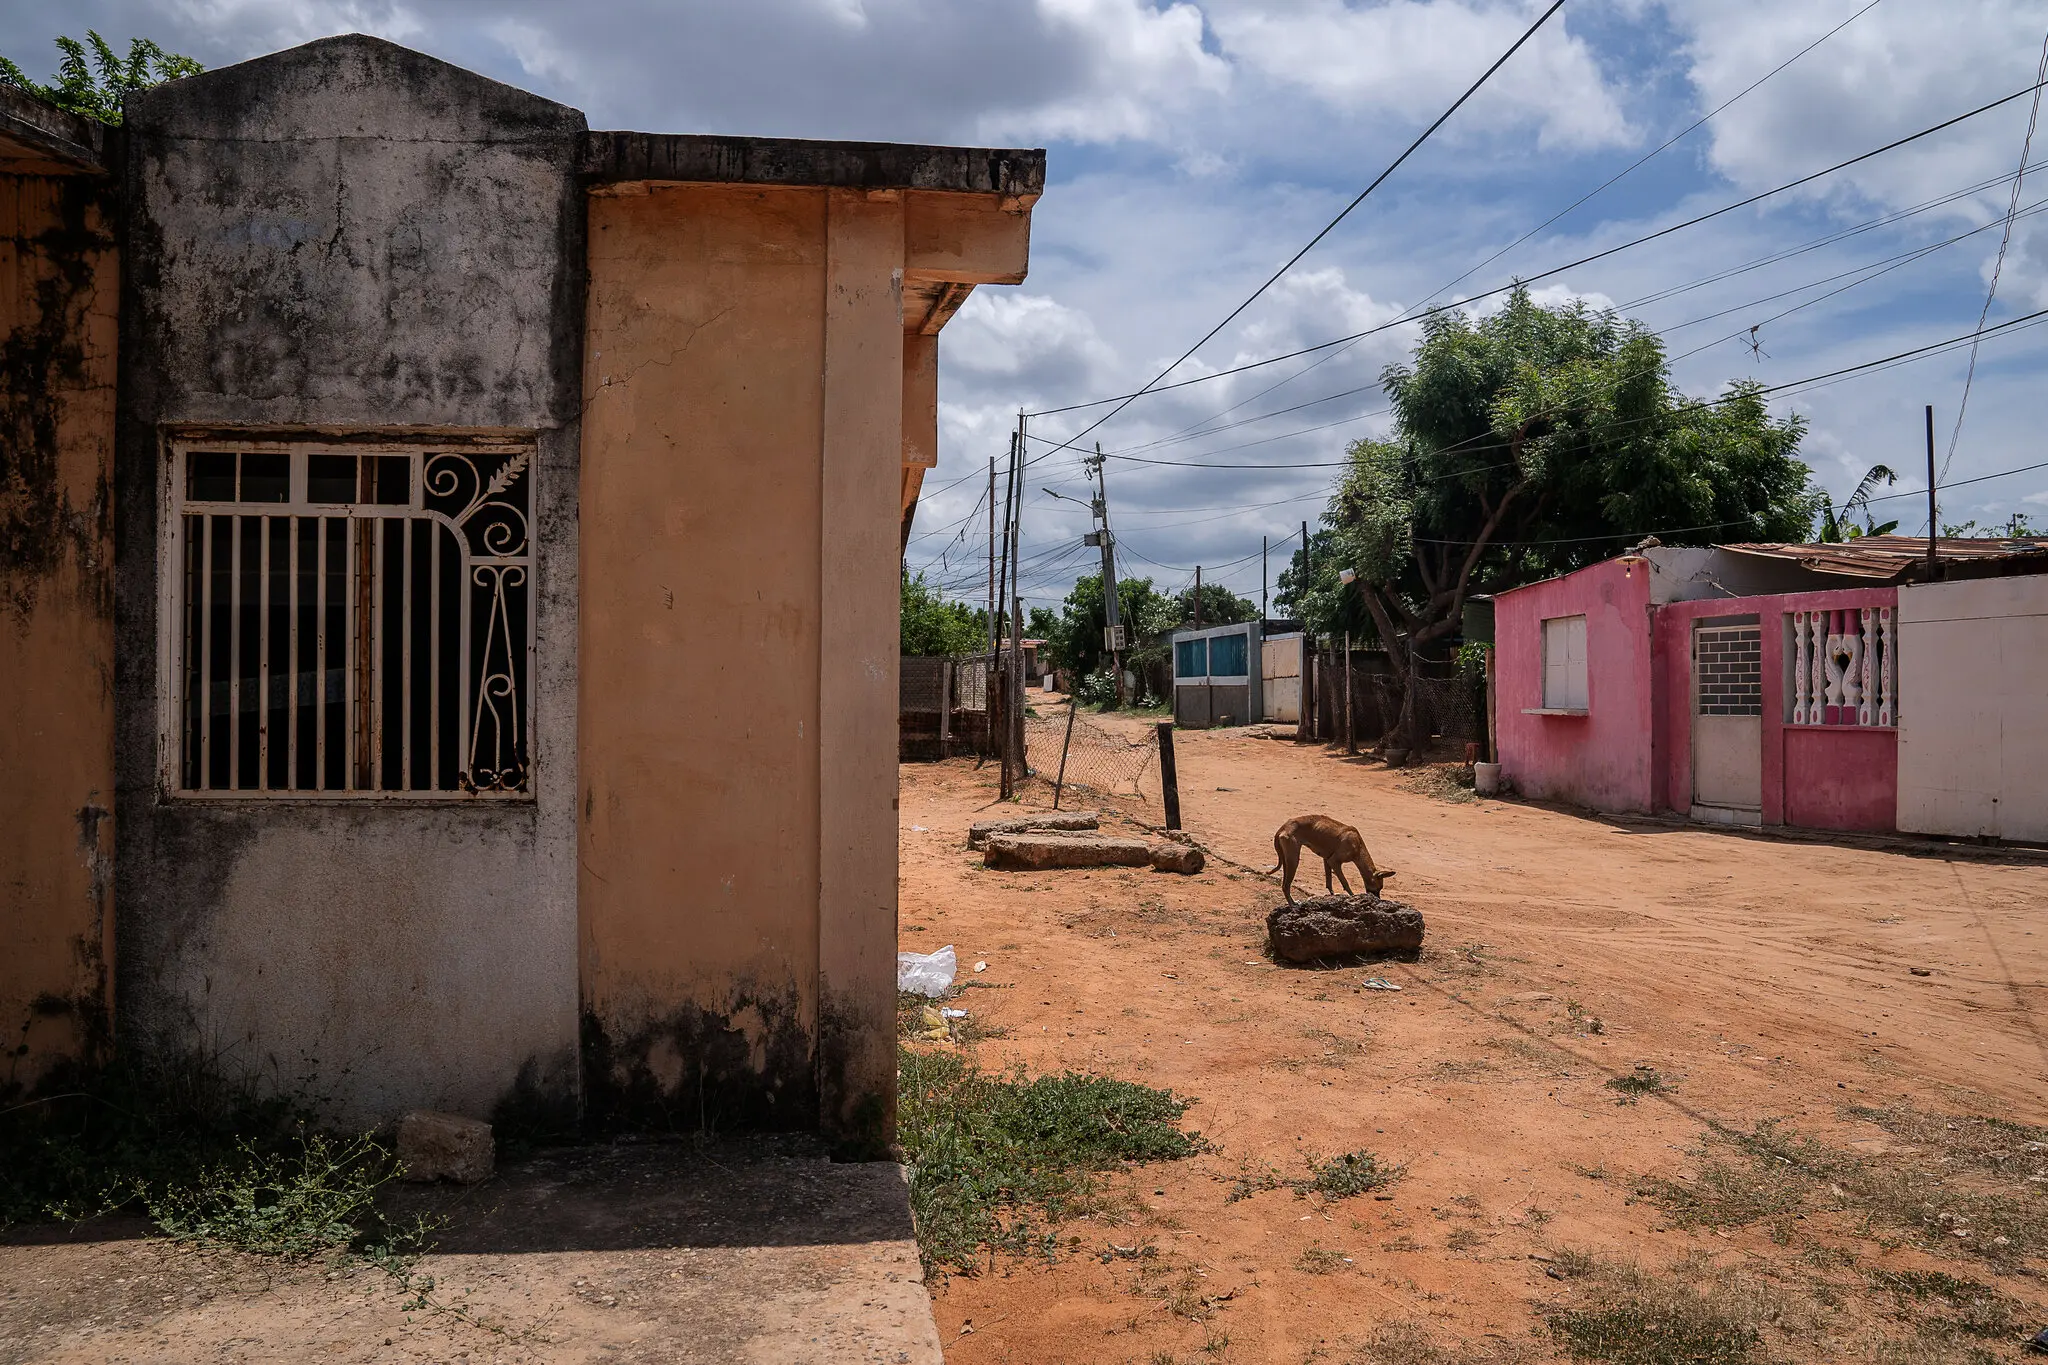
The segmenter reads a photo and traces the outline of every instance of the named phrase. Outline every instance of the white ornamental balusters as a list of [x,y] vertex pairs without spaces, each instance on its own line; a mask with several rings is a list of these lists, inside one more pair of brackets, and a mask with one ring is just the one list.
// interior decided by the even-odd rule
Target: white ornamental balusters
[[1896,626],[1892,607],[1881,607],[1791,613],[1793,676],[1792,725],[1895,726],[1897,717]]
[[1795,611],[1791,614],[1794,637],[1794,704],[1791,723],[1798,725],[1809,724],[1808,707],[1810,695],[1809,652],[1809,630],[1808,613]]
[[1864,726],[1873,724],[1877,691],[1875,684],[1876,660],[1877,653],[1873,632],[1874,624],[1872,608],[1864,607],[1858,613],[1859,695],[1857,723]]
[[1843,701],[1843,684],[1848,680],[1841,666],[1847,662],[1847,652],[1841,640],[1841,614],[1837,612],[1816,612],[1827,621],[1827,631],[1821,644],[1821,667],[1827,670],[1827,710],[1837,710]]
[[1876,724],[1888,727],[1896,724],[1897,704],[1895,659],[1895,629],[1893,608],[1881,606],[1878,610],[1882,644],[1881,654],[1880,693]]
[[1851,609],[1838,612],[1840,649],[1839,657],[1842,674],[1842,705],[1845,710],[1858,712],[1859,719],[1851,723],[1867,723],[1860,719],[1862,705],[1867,692],[1865,688],[1863,622],[1858,611]]

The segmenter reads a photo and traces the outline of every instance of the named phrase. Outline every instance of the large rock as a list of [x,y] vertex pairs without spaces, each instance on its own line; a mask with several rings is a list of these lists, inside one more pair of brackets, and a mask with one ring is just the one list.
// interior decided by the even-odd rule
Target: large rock
[[399,1119],[396,1149],[405,1180],[427,1182],[445,1179],[465,1184],[477,1183],[490,1178],[494,1167],[494,1140],[490,1124],[455,1115],[431,1111],[411,1111]]
[[1153,865],[1152,844],[1145,839],[1063,833],[992,833],[985,842],[985,867],[996,870],[1039,870],[1112,866],[1142,867]]
[[1353,896],[1337,895],[1318,897],[1275,908],[1267,918],[1269,941],[1275,960],[1297,963],[1363,955],[1412,955],[1421,948],[1425,928],[1420,912],[1400,903],[1365,894]]
[[1015,816],[976,822],[970,828],[968,847],[975,850],[983,849],[991,835],[1057,831],[1092,831],[1099,828],[1099,813],[1092,811],[1056,812],[1022,816]]

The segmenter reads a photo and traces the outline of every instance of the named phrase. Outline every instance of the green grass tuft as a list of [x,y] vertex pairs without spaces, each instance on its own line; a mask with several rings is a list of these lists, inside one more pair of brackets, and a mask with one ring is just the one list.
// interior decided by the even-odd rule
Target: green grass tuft
[[928,1266],[972,1271],[982,1247],[1017,1251],[1044,1240],[1049,1226],[1099,1206],[1100,1175],[1129,1163],[1185,1158],[1204,1149],[1202,1137],[1178,1127],[1192,1101],[1140,1084],[1072,1073],[1025,1079],[1021,1069],[1003,1076],[986,1073],[955,1052],[899,1050],[899,1139],[910,1167],[911,1200],[921,1252]]

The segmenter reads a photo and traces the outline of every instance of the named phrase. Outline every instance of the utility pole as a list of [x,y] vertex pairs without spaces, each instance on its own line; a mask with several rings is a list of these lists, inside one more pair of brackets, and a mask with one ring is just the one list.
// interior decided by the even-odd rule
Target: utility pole
[[992,454],[989,458],[988,481],[988,628],[989,650],[992,663],[996,654],[997,644],[996,526],[996,503],[995,492],[996,462]]
[[[1001,696],[1000,717],[996,705],[989,707],[990,740],[998,745],[1002,764],[1000,794],[1006,800],[1013,792],[1013,728],[1010,723],[1013,690],[1001,649],[1001,609],[1009,594],[1012,558],[1011,547],[1017,472],[1017,438],[1013,432],[1010,451],[1010,464],[1006,476],[1000,557],[991,614],[992,646],[990,673],[992,684]],[[999,724],[1001,728],[999,740],[996,729]]]
[[1925,407],[1929,521],[1926,567],[1928,581],[1933,582],[1938,575],[1937,542],[1939,531],[1935,457],[1934,415],[1932,404]]
[[1269,538],[1262,535],[1261,566],[1261,607],[1262,629],[1264,619],[1269,616],[1268,597],[1268,568]]
[[[1318,662],[1315,637],[1309,628],[1303,611],[1303,640],[1301,666],[1301,687],[1300,718],[1297,725],[1297,740],[1313,739],[1319,736],[1319,694],[1315,675]],[[1298,584],[1297,609],[1301,608],[1312,581],[1312,557],[1307,524],[1305,519],[1301,524],[1302,550],[1302,574]]]
[[1012,532],[1010,536],[1010,590],[1013,601],[1011,615],[1010,713],[1017,759],[1015,775],[1020,780],[1028,775],[1028,755],[1024,746],[1023,719],[1024,714],[1023,693],[1024,680],[1021,611],[1021,589],[1019,574],[1021,532],[1022,484],[1026,452],[1026,418],[1020,408],[1012,455]]
[[1202,570],[1201,566],[1196,566],[1194,573],[1193,610],[1193,628],[1198,631],[1202,628],[1201,601],[1201,578]]
[[1114,537],[1109,525],[1106,498],[1105,458],[1097,442],[1093,459],[1084,457],[1084,463],[1092,469],[1097,487],[1090,506],[1098,529],[1083,542],[1097,544],[1101,549],[1106,645],[1111,658],[1116,699],[1120,708],[1127,703],[1120,657],[1124,646],[1120,607],[1120,597],[1114,563]]

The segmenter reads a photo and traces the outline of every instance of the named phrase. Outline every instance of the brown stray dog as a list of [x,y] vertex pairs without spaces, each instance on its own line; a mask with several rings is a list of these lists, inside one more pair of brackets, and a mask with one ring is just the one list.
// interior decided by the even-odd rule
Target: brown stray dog
[[1332,873],[1348,894],[1354,894],[1344,874],[1344,864],[1354,864],[1360,872],[1365,889],[1372,895],[1379,895],[1386,880],[1396,874],[1393,869],[1377,869],[1358,830],[1324,815],[1306,815],[1289,820],[1276,831],[1274,842],[1278,859],[1274,872],[1283,871],[1283,894],[1289,904],[1294,904],[1291,892],[1301,849],[1305,846],[1321,856],[1325,864],[1326,892],[1335,892],[1331,884]]

